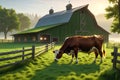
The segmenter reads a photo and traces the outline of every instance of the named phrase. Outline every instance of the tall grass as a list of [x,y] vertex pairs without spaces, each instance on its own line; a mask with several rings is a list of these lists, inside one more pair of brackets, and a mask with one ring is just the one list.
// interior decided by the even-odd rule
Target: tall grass
[[[112,67],[111,58],[112,60],[111,52],[114,50],[110,48],[107,48],[106,51],[106,58],[105,58],[103,63],[101,65],[100,62],[100,55],[98,58],[96,63],[93,63],[94,57],[94,53],[92,53],[89,55],[85,53],[79,52],[78,58],[79,62],[78,64],[75,64],[75,59],[73,63],[70,63],[71,59],[71,56],[69,56],[66,54],[63,55],[61,59],[57,62],[54,61],[54,55],[51,50],[35,58],[35,60],[29,61],[22,65],[23,66],[18,65],[11,69],[11,71],[0,74],[0,80],[119,80],[119,77],[117,78],[115,78],[115,76],[119,76],[114,70],[113,72]],[[59,49],[60,46],[56,46],[55,49]],[[111,77],[108,77],[112,75],[112,74],[116,74]]]

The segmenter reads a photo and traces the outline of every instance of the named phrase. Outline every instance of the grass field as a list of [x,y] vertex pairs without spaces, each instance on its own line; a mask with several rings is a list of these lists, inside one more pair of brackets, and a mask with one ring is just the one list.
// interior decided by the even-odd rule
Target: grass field
[[44,44],[36,43],[0,43],[0,52],[14,51],[15,50],[22,49],[23,47],[28,48],[28,47],[32,47],[32,45],[38,46],[42,46]]
[[[79,58],[79,63],[77,64],[75,64],[75,59],[74,62],[70,64],[71,56],[64,54],[61,59],[57,62],[54,61],[54,55],[51,50],[35,58],[35,60],[31,60],[27,62],[21,66],[19,65],[13,67],[15,68],[11,68],[11,70],[7,72],[0,74],[0,80],[120,80],[120,74],[116,74],[119,73],[113,70],[112,71],[112,67],[111,58],[112,60],[111,52],[114,50],[112,49],[107,48],[106,51],[106,58],[105,58],[103,63],[101,64],[99,64],[100,60],[100,55],[98,58],[96,63],[92,63],[94,59],[94,54],[92,53],[89,55],[85,53],[80,52],[79,55],[78,60]],[[56,46],[55,49],[59,49],[60,46]]]

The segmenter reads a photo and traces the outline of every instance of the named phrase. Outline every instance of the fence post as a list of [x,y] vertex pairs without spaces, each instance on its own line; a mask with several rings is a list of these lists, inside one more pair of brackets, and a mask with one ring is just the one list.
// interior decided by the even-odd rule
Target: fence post
[[113,58],[113,68],[116,68],[116,62],[117,58],[118,48],[116,47],[114,47]]
[[22,51],[23,49],[22,56],[22,62],[24,59],[24,46],[23,48]]
[[2,42],[3,44],[3,40],[2,38]]
[[36,58],[35,57],[35,46],[33,44],[32,49],[32,59]]
[[54,44],[56,43],[52,42],[51,45],[51,49],[54,49]]
[[46,44],[46,52],[48,52],[48,44]]

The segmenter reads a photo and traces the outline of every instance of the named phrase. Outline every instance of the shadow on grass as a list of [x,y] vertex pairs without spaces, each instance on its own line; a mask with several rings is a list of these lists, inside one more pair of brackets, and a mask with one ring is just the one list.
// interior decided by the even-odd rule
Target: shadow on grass
[[[98,64],[92,64],[94,63],[88,64],[58,64],[57,62],[53,62],[52,64],[51,62],[51,65],[41,70],[37,70],[35,74],[31,79],[32,80],[56,80],[61,77],[72,76],[78,76],[79,77],[80,76],[84,78],[87,74],[94,73],[95,73],[95,72],[100,70],[100,68]],[[73,79],[71,80],[75,80],[77,79]],[[60,80],[62,80],[61,78]]]
[[115,69],[109,69],[111,70],[107,70],[99,76],[99,80],[120,80],[120,71]]
[[14,71],[20,69],[24,68],[25,66],[29,64],[32,60],[33,59],[29,59],[24,61],[23,62],[12,65],[7,67],[3,68],[0,69],[0,74],[4,74],[5,76],[6,73]]

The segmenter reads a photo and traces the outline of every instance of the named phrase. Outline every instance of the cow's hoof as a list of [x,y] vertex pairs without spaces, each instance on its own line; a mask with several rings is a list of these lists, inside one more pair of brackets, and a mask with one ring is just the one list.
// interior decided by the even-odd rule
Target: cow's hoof
[[53,60],[56,62],[59,60],[55,59]]
[[93,61],[92,64],[95,64],[96,62],[97,61]]
[[101,60],[99,64],[102,64],[104,62],[102,61]]
[[73,61],[70,61],[69,64],[72,64]]
[[78,62],[75,62],[75,64],[78,64]]

